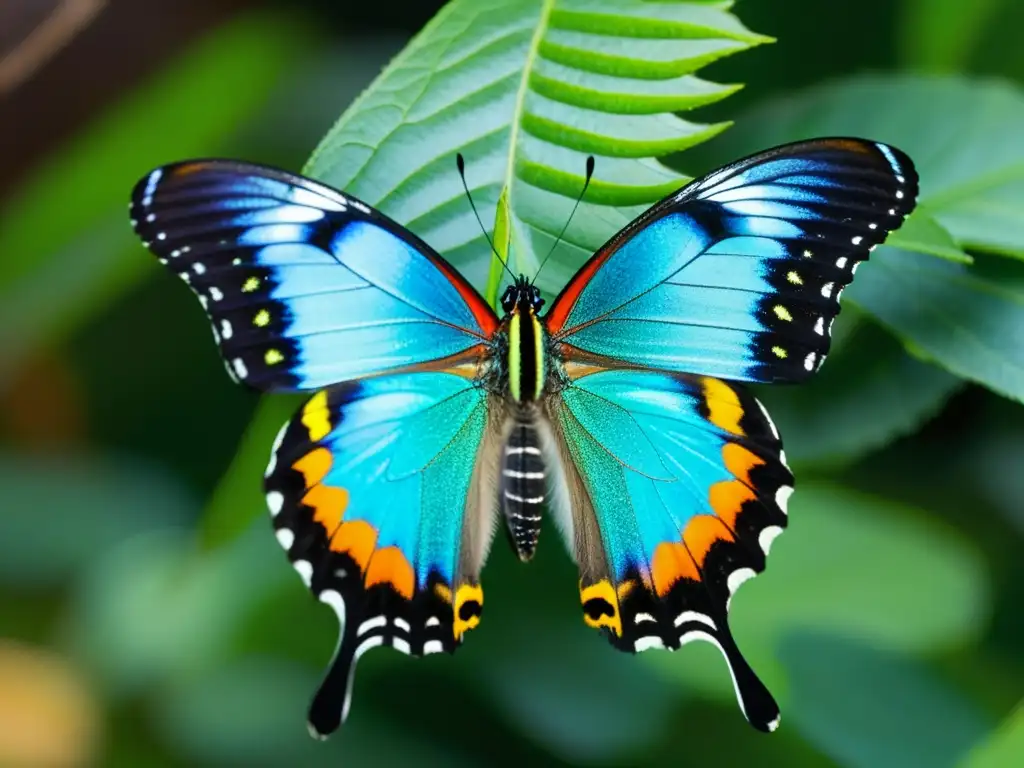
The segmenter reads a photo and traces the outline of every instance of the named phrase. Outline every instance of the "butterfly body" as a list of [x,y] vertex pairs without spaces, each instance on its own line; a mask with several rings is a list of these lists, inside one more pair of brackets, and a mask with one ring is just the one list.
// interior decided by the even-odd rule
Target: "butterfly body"
[[481,619],[484,599],[480,575],[499,516],[520,560],[533,557],[545,515],[555,521],[578,568],[583,620],[627,653],[709,641],[724,654],[744,716],[761,731],[777,727],[779,708],[743,658],[728,628],[729,599],[745,580],[763,571],[771,544],[788,524],[787,503],[794,485],[776,428],[744,383],[799,382],[814,374],[825,358],[841,292],[860,263],[914,207],[918,182],[910,159],[888,144],[836,137],[793,143],[746,158],[681,187],[612,238],[572,278],[548,308],[531,281],[520,275],[502,296],[500,317],[455,269],[418,237],[354,197],[285,171],[232,161],[194,161],[159,168],[138,182],[130,210],[137,232],[163,263],[188,283],[206,309],[230,375],[260,391],[309,391],[311,397],[276,439],[263,482],[276,536],[308,589],[340,617],[341,641],[310,711],[310,728],[319,737],[334,731],[348,712],[356,660],[369,649],[385,645],[415,656],[454,651]]

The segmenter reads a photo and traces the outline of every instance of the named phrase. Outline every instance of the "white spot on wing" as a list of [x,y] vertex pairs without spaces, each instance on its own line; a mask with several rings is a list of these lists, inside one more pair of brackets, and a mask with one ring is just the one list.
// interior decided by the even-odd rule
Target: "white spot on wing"
[[739,587],[748,580],[754,577],[757,573],[749,567],[744,567],[736,570],[729,574],[727,578],[727,585],[730,595],[735,594]]
[[399,628],[406,632],[410,632],[411,628],[410,624],[405,620],[400,617],[396,617],[393,622],[395,626]]
[[847,263],[847,257],[839,257],[836,262],[836,266],[841,269],[844,269]]
[[215,286],[211,286],[209,291],[211,298],[215,301],[219,301],[223,299],[223,293]]
[[697,622],[702,623],[714,629],[718,629],[715,623],[709,616],[693,610],[683,612],[676,617],[674,621],[675,626],[678,627],[688,622]]
[[443,643],[439,640],[429,640],[424,643],[423,649],[424,655],[435,653],[440,653],[444,651]]
[[230,321],[226,319],[221,319],[221,334],[224,340],[228,340],[232,337],[233,331]]
[[809,371],[813,371],[817,357],[815,352],[810,352],[805,358],[804,364],[805,370]]
[[345,603],[340,593],[335,590],[328,589],[321,592],[318,599],[322,602],[332,607],[338,617],[340,625],[344,626],[346,615]]
[[271,515],[276,517],[280,512],[283,506],[284,498],[280,492],[276,491],[271,491],[266,494],[266,501],[271,514]]
[[232,361],[232,368],[239,379],[245,379],[248,374],[247,368],[244,362],[241,358],[234,358]]
[[357,635],[362,635],[366,634],[374,629],[386,626],[387,621],[386,617],[381,614],[363,622],[359,627],[357,631]]
[[776,491],[776,502],[781,511],[788,516],[788,502],[793,492],[793,486],[783,485]]
[[407,655],[411,654],[411,648],[408,642],[404,639],[395,637],[391,641],[391,646],[400,652]]
[[824,334],[824,320],[823,316],[819,316],[814,327],[815,332],[822,337]]
[[828,282],[822,286],[821,291],[821,295],[825,298],[831,298],[834,287],[834,282]]
[[665,647],[662,638],[655,636],[645,636],[636,640],[634,645],[636,653],[651,649],[662,649]]
[[299,575],[305,585],[309,587],[311,583],[313,572],[313,568],[310,562],[303,560],[298,560],[293,563],[293,567]]
[[295,540],[295,535],[289,528],[281,528],[276,530],[275,535],[280,545],[287,551],[291,548]]
[[759,544],[766,557],[768,556],[772,545],[774,541],[784,530],[778,526],[766,526],[760,533],[758,539]]

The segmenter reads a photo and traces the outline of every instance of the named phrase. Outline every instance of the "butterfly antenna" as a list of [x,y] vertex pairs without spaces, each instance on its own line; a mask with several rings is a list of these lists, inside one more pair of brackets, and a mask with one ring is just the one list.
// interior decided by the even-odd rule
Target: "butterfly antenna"
[[479,226],[492,251],[510,275],[514,282],[515,276],[508,266],[505,260],[496,249],[483,224],[469,190],[465,175],[465,162],[462,154],[458,153],[456,158],[458,170],[463,187]]
[[531,284],[535,284],[541,270],[555,250],[562,239],[577,210],[580,203],[587,190],[593,174],[595,166],[595,159],[592,155],[587,157],[586,164],[586,172],[585,181],[580,193],[567,220],[548,253],[541,262],[533,279]]

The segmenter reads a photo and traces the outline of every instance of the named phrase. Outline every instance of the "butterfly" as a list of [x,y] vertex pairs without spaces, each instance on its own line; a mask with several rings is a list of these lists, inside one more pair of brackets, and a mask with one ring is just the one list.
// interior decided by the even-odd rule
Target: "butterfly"
[[764,569],[769,548],[784,528],[794,481],[770,416],[743,384],[801,382],[813,375],[825,360],[841,293],[869,252],[899,226],[915,205],[919,181],[910,158],[893,146],[855,138],[822,138],[775,147],[693,180],[649,209],[598,249],[548,307],[533,282],[519,275],[501,296],[499,315],[443,257],[410,231],[354,197],[287,171],[231,160],[192,160],[158,168],[141,179],[131,195],[131,223],[148,248],[191,287],[208,314],[229,375],[260,392],[313,393],[276,438],[263,483],[276,537],[309,590],[338,614],[341,639],[308,714],[311,733],[326,738],[348,715],[356,662],[365,651],[385,645],[415,656],[454,651],[481,620],[484,596],[479,576],[500,519],[519,558],[532,558],[546,513],[550,513],[577,564],[583,619],[621,650],[675,649],[695,639],[712,643],[724,655],[744,717],[760,731],[775,730],[780,709],[737,648],[726,619],[730,600],[740,585]]

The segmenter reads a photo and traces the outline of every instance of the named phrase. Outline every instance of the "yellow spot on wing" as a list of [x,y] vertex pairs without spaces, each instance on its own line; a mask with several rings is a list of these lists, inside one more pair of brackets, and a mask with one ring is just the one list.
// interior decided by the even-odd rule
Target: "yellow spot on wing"
[[265,363],[268,365],[277,365],[285,359],[283,354],[277,348],[271,348],[266,351],[265,356]]
[[[584,607],[584,622],[594,628],[609,627],[618,637],[622,637],[622,624],[616,592],[608,580],[603,580],[595,584],[585,587],[580,583],[580,590],[581,602]],[[603,612],[598,616],[592,617],[586,606],[592,601],[600,601],[599,605]]]
[[254,292],[260,287],[260,279],[254,275],[245,280],[241,288],[242,293],[249,293]]
[[[465,631],[475,628],[479,625],[483,601],[483,594],[482,589],[479,585],[469,584],[462,584],[457,589],[454,606],[453,629],[454,639],[459,640]],[[463,606],[468,602],[478,603],[475,611],[464,620],[461,615]]]
[[787,275],[787,280],[791,283],[795,285],[802,285],[803,281],[799,274],[795,271],[790,271]]
[[257,312],[253,319],[253,324],[257,327],[265,327],[270,323],[271,317],[269,310],[264,308]]
[[709,421],[716,426],[732,434],[739,435],[745,434],[740,425],[740,421],[744,413],[737,394],[729,385],[715,378],[707,377],[702,379],[703,392],[709,413]]
[[772,351],[775,355],[781,359],[785,359],[788,355],[787,351],[783,348],[779,346],[773,346]]
[[775,305],[773,310],[777,317],[782,320],[788,322],[793,320],[792,315],[785,306],[779,305]]
[[331,430],[330,415],[328,407],[327,393],[325,390],[317,393],[303,406],[301,421],[308,431],[311,441],[317,442],[327,436]]

